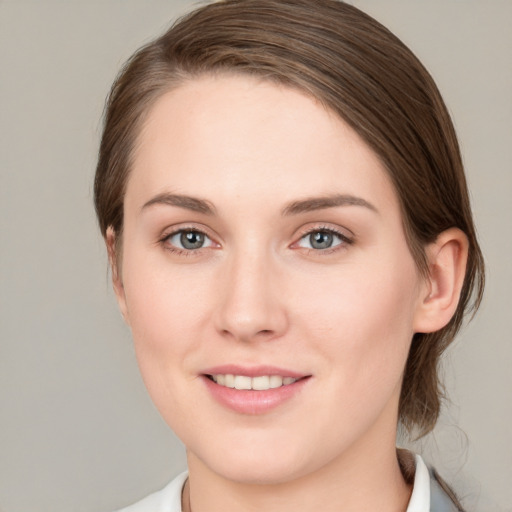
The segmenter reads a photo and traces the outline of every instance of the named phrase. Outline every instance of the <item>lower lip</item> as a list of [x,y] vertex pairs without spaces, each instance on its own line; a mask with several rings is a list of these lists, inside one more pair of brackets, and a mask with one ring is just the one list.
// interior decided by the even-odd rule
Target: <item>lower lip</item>
[[219,385],[206,376],[202,376],[203,381],[211,394],[220,404],[238,413],[250,415],[256,415],[263,414],[272,410],[290,400],[302,390],[309,378],[307,377],[298,380],[291,384],[267,390],[239,390]]

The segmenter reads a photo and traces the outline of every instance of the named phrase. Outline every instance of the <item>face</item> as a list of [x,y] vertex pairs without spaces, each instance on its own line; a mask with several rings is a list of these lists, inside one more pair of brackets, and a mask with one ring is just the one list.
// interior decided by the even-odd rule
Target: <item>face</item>
[[221,476],[249,482],[273,482],[289,480],[375,449],[384,441],[394,445],[401,380],[424,287],[406,243],[397,196],[379,160],[351,128],[312,99],[297,91],[246,77],[197,78],[162,96],[152,108],[139,140],[125,198],[122,266],[115,286],[123,313],[132,330],[138,361],[147,388],[160,413],[186,445],[190,457]]

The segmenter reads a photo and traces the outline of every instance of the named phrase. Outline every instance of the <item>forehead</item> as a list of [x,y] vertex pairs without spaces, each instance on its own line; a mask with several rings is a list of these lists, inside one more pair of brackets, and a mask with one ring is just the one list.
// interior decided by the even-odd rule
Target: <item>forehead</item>
[[247,76],[207,76],[190,80],[161,96],[151,108],[139,137],[127,190],[127,198],[160,193],[170,190],[208,197],[216,194],[213,200],[222,200],[249,192],[252,197],[264,194],[269,201],[272,195],[291,200],[299,196],[337,192],[379,195],[384,202],[395,201],[393,187],[378,157],[344,121],[313,98],[298,90]]

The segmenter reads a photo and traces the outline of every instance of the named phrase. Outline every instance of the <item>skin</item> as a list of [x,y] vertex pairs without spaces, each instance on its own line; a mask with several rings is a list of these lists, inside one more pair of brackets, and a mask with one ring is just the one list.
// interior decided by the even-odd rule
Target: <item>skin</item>
[[[455,229],[444,233],[427,249],[432,275],[426,280],[419,273],[406,243],[398,200],[394,189],[378,158],[348,125],[303,93],[240,75],[196,78],[157,99],[141,132],[125,198],[122,255],[114,255],[115,237],[110,230],[107,239],[113,267],[114,286],[122,313],[132,330],[138,361],[146,386],[159,411],[187,447],[190,476],[186,492],[194,512],[237,510],[295,511],[330,510],[405,510],[412,490],[401,477],[394,447],[402,375],[413,333],[440,329],[454,313],[463,274],[466,248],[463,235]],[[222,364],[273,365],[311,377],[290,400],[263,415],[240,414],[221,405],[212,398],[201,377],[203,369]],[[336,194],[351,198],[348,204],[290,212],[290,205],[312,198],[331,198]],[[187,228],[207,234],[205,246],[198,250],[180,249],[178,230]],[[309,232],[337,231],[330,249],[313,249]],[[165,193],[205,200],[213,212],[196,211],[197,203],[165,197]],[[122,268],[116,268],[116,256],[121,256]]]

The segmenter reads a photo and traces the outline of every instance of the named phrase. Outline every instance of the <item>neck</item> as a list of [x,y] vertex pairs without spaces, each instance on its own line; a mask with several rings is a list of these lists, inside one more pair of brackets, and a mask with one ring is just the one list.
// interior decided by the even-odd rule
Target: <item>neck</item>
[[227,479],[211,470],[200,460],[192,454],[188,453],[189,471],[189,479],[184,493],[183,504],[185,512],[224,512],[228,510],[236,510],[240,512],[278,512],[311,512],[321,510],[325,512],[358,512],[362,510],[378,510],[382,512],[401,511],[405,512],[412,490],[411,485],[406,483],[402,475],[395,450],[393,437],[393,443],[384,443],[380,438],[378,443],[356,448],[315,471],[283,482],[270,484],[260,484],[248,483]]

